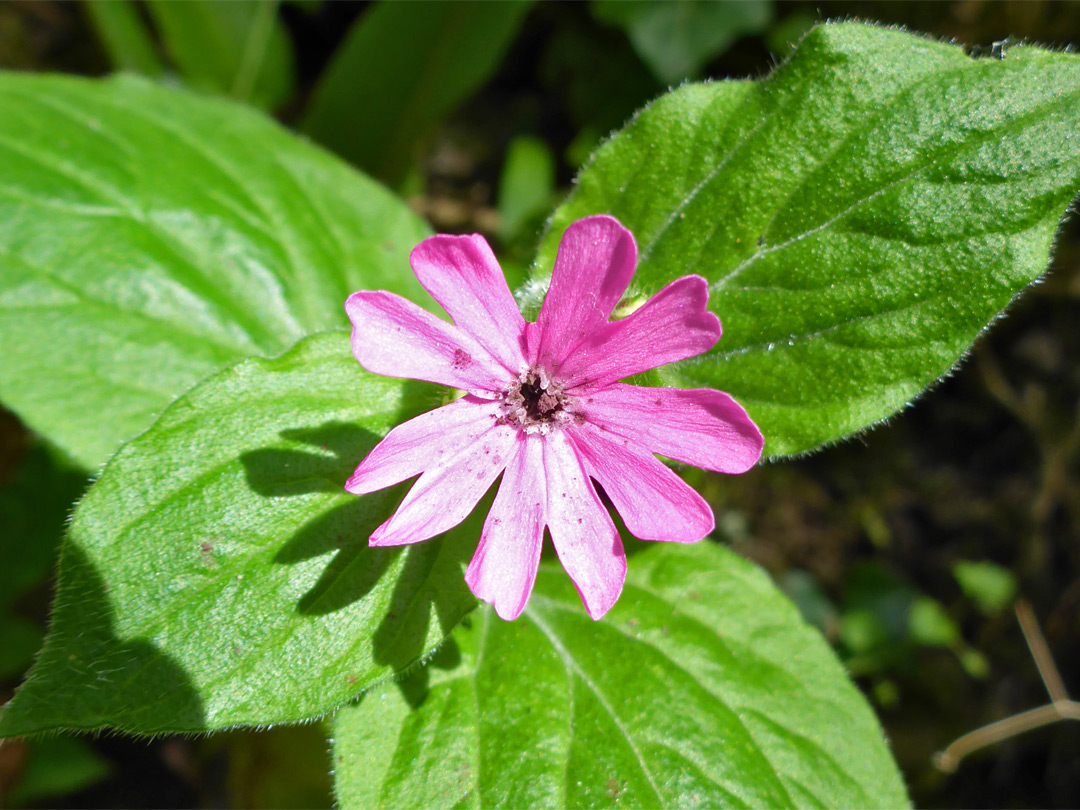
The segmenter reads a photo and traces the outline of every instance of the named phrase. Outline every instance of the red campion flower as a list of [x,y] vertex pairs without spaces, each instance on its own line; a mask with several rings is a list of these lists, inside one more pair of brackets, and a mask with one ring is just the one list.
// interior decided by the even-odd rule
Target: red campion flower
[[730,395],[711,389],[648,388],[620,383],[619,379],[708,351],[722,335],[719,319],[706,310],[707,282],[697,275],[676,279],[627,318],[608,320],[633,276],[637,251],[632,234],[611,216],[593,216],[571,224],[562,238],[548,291],[536,324],[524,321],[489,245],[480,235],[430,237],[415,248],[409,260],[419,280],[453,319],[453,325],[386,291],[355,292],[344,305],[353,324],[352,349],[361,366],[373,373],[440,383],[467,391],[466,396],[395,427],[364,459],[345,488],[362,495],[421,474],[395,513],[370,536],[371,546],[403,545],[431,538],[462,522],[501,473],[502,480],[465,578],[473,592],[508,620],[522,612],[534,585],[546,526],[559,558],[578,589],[589,615],[597,620],[617,601],[625,579],[626,561],[621,540],[591,481],[600,483],[630,532],[643,540],[697,542],[714,529],[713,513],[706,502],[653,454],[724,473],[742,473],[757,462],[763,446],[761,432]]

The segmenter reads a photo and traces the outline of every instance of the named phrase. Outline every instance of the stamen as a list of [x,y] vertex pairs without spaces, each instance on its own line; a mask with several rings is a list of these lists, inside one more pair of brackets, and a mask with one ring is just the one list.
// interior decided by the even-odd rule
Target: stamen
[[524,432],[545,435],[571,421],[574,417],[565,408],[573,399],[563,393],[561,385],[551,379],[544,368],[534,368],[528,370],[508,386],[503,399],[503,419],[506,423],[518,425]]

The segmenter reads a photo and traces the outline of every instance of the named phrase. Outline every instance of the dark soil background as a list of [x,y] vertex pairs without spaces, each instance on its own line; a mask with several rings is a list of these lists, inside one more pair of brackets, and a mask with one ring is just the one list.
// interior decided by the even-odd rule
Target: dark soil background
[[[1080,275],[1080,220],[1074,215],[1062,228],[1049,275],[1014,302],[1007,318],[991,327],[951,376],[886,425],[805,458],[763,466],[734,478],[700,476],[693,481],[716,507],[723,539],[767,568],[827,636],[867,694],[884,725],[916,805],[939,807],[1075,807],[1080,804],[1080,722],[1059,722],[999,742],[970,755],[951,774],[935,768],[934,755],[962,734],[999,719],[1050,701],[1012,609],[1012,595],[1030,602],[1071,696],[1080,697]],[[564,192],[584,155],[603,136],[663,90],[621,30],[598,21],[587,3],[546,3],[533,7],[500,69],[482,89],[416,145],[417,180],[409,190],[410,202],[440,230],[487,233],[501,255],[526,265],[542,222],[500,241],[496,193],[508,146],[517,135],[536,136],[556,155],[556,187]],[[72,749],[64,739],[0,744],[0,806],[127,807],[241,807],[330,806],[326,730],[317,725],[148,741],[115,736],[85,738]],[[1080,43],[1080,2],[777,2],[767,31],[739,39],[704,67],[705,77],[758,77],[768,73],[809,25],[824,19],[859,19],[901,26],[988,53],[1022,39],[1060,47]],[[102,75],[111,68],[80,4],[53,2],[0,3],[0,68]],[[286,3],[278,9],[296,49],[299,89],[277,113],[283,123],[293,124],[319,74],[366,3]],[[44,465],[45,445],[0,410],[0,492]],[[80,473],[53,470],[37,518],[58,537],[70,504],[84,484]],[[1008,586],[1002,600],[985,602],[961,586],[953,567],[959,561],[992,561]],[[25,591],[12,609],[43,628],[51,597],[50,580]],[[2,672],[0,702],[8,699],[22,672]],[[930,618],[918,628],[911,619],[915,610]]]

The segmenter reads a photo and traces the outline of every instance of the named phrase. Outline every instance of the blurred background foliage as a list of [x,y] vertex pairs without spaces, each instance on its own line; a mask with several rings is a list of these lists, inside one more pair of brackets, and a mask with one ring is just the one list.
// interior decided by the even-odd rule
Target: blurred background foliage
[[[1053,267],[978,344],[956,373],[883,428],[814,455],[729,478],[689,473],[717,510],[719,537],[766,567],[840,654],[882,718],[917,805],[952,807],[1067,807],[1080,797],[1080,724],[1058,723],[981,750],[948,775],[933,767],[933,754],[976,726],[1046,703],[1048,698],[1012,611],[1016,597],[1031,602],[1071,694],[1080,694],[1080,359],[1080,224],[1075,216],[1061,231]],[[123,69],[256,105],[398,191],[441,232],[482,232],[494,243],[514,286],[531,260],[544,219],[595,146],[650,99],[687,79],[763,76],[818,20],[855,18],[899,25],[995,54],[1021,39],[1062,47],[1080,43],[1080,2],[966,0],[943,2],[779,2],[748,0],[557,3],[229,2],[156,0],[72,3],[0,2],[0,67],[100,75]],[[331,801],[326,729],[315,724],[201,738],[57,737],[0,744],[0,806],[137,807],[141,806],[328,807]],[[10,698],[42,639],[51,597],[52,572],[64,522],[94,472],[79,469],[0,410],[0,703]]]

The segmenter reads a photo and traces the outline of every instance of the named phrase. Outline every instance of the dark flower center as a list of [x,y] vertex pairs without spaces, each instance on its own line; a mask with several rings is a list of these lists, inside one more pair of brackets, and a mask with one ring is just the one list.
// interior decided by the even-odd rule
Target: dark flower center
[[538,421],[550,421],[558,411],[562,411],[562,397],[541,387],[539,380],[528,380],[521,384],[520,391],[526,413],[530,419]]
[[547,433],[563,426],[574,418],[565,408],[573,399],[562,392],[561,384],[549,378],[543,370],[531,369],[518,379],[513,381],[504,393],[501,419],[507,423],[517,425],[527,433]]

